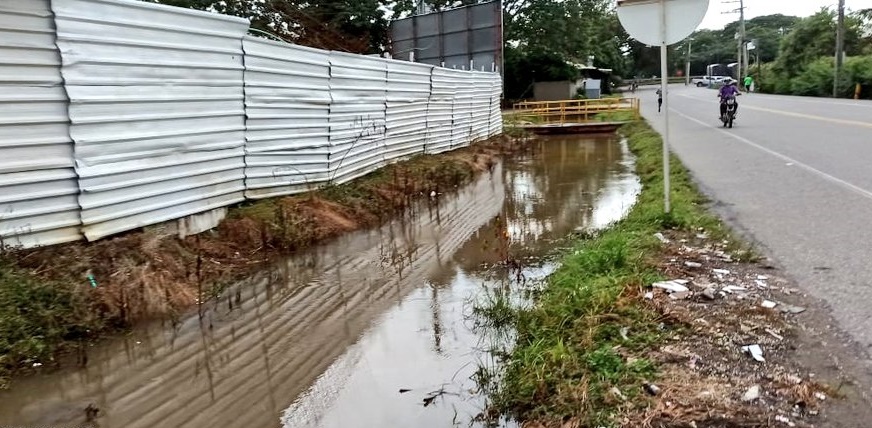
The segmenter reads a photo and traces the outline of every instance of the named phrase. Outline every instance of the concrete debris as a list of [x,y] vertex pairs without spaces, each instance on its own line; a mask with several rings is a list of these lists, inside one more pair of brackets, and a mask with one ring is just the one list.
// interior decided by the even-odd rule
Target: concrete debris
[[760,345],[756,344],[752,344],[754,345],[743,346],[742,349],[745,352],[750,354],[753,359],[759,362],[765,362],[765,358],[763,356],[763,351]]
[[645,299],[648,300],[653,300],[654,296],[654,293],[652,292],[646,292],[644,296]]
[[689,291],[689,288],[682,284],[676,281],[667,281],[663,282],[658,282],[651,285],[656,288],[660,288],[665,290],[670,293],[678,293],[685,292]]
[[723,269],[712,269],[712,272],[719,275],[729,275],[731,272],[729,270]]
[[755,280],[756,285],[760,288],[768,288],[768,284],[766,284],[766,282],[762,280]]
[[654,236],[662,243],[669,243],[670,241],[669,239],[665,237],[662,233],[659,232],[654,234]]
[[699,239],[708,239],[708,235],[704,233],[700,233],[702,234],[698,234],[695,236]]
[[800,314],[806,311],[806,308],[798,306],[786,305],[782,305],[781,310],[783,313],[796,314]]
[[814,394],[815,398],[821,401],[822,401],[826,400],[827,396],[824,394],[820,392],[815,392]]
[[32,365],[32,367],[37,368],[42,366],[43,364],[38,362],[34,362]]
[[761,387],[758,385],[754,385],[747,390],[742,397],[742,402],[751,402],[756,400],[760,398],[761,392]]
[[702,294],[706,299],[711,300],[715,300],[717,296],[716,295],[716,291],[714,288],[710,287],[705,289],[702,293]]
[[756,279],[758,280],[765,281],[769,279],[766,275],[757,275]]
[[732,294],[732,293],[741,292],[747,291],[747,288],[738,286],[730,285],[729,285],[722,288],[723,291]]
[[695,269],[700,268],[702,267],[702,263],[687,261],[684,263],[686,267]]
[[766,300],[765,300],[761,303],[761,307],[768,309],[771,309],[776,307],[777,305],[777,303],[772,301]]

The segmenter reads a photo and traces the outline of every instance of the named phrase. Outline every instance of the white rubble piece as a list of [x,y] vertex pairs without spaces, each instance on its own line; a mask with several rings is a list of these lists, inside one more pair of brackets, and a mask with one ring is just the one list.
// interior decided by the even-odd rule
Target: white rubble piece
[[760,345],[756,344],[752,344],[754,345],[743,346],[742,349],[745,352],[749,353],[753,359],[759,362],[765,362],[765,358],[763,356],[763,351]]
[[654,287],[663,289],[670,293],[678,293],[685,292],[689,291],[689,288],[677,281],[673,280],[674,281],[670,281],[658,282],[651,285]]
[[747,288],[733,285],[727,285],[722,288],[723,291],[731,294],[739,292],[743,292],[747,291]]
[[743,402],[751,402],[760,398],[761,392],[761,388],[758,384],[751,387],[743,394],[742,399]]

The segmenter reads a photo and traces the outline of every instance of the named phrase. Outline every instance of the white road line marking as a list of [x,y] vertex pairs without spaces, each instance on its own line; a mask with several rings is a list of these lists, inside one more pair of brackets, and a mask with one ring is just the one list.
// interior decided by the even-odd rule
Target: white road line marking
[[772,150],[739,135],[713,126],[707,123],[687,115],[674,109],[669,110],[686,119],[703,126],[712,129],[737,140],[761,151],[776,157],[803,169],[826,180],[843,187],[865,198],[872,200],[872,191],[867,190],[841,179],[835,177],[797,160]]

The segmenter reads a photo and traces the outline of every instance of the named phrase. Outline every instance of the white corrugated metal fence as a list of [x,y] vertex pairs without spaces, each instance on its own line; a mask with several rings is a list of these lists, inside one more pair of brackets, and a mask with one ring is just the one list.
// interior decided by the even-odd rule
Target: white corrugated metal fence
[[0,3],[0,241],[8,245],[34,246],[101,237],[175,219],[200,219],[207,227],[222,217],[215,212],[240,201],[302,192],[329,183],[341,183],[372,172],[388,163],[420,153],[438,153],[498,134],[503,127],[499,108],[501,84],[498,74],[444,69],[421,64],[308,48],[246,36],[248,21],[239,18],[130,0],[5,0]]

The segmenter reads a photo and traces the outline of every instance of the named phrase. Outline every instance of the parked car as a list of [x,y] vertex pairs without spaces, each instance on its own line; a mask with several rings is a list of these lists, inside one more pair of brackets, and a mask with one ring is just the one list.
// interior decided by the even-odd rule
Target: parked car
[[730,76],[702,76],[704,77],[693,78],[691,82],[698,87],[705,87],[714,85],[722,82]]

